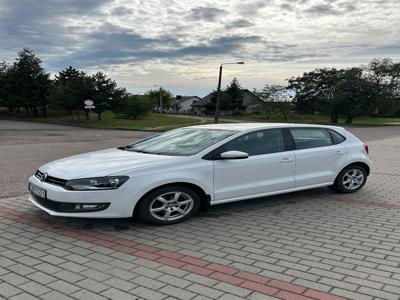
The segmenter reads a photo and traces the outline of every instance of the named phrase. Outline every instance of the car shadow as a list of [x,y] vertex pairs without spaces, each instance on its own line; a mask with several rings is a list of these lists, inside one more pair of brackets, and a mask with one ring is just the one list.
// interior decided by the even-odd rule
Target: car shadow
[[[328,196],[333,194],[329,189],[325,188],[318,188],[316,189],[308,190],[289,193],[277,195],[255,198],[241,201],[233,202],[212,206],[205,216],[208,217],[217,217],[231,214],[235,213],[239,213],[248,211],[257,210],[264,208],[284,206],[284,205],[300,203],[307,200],[310,200],[310,198],[315,198],[316,202],[322,196]],[[275,210],[275,214],[280,214],[277,212],[282,210]]]
[[[187,222],[201,222],[202,219],[207,219],[211,218],[216,219],[240,213],[244,213],[265,208],[272,208],[272,215],[278,215],[284,210],[286,205],[299,203],[313,199],[316,201],[321,201],[321,197],[328,197],[333,194],[328,188],[318,188],[315,189],[271,196],[257,198],[211,206],[207,212],[200,212],[193,216]],[[50,220],[55,226],[63,224],[78,229],[89,230],[93,230],[105,232],[118,232],[130,230],[157,227],[154,225],[144,223],[134,218],[95,218],[91,219],[85,218],[71,218],[50,216],[39,210],[34,213],[40,217]],[[179,225],[170,225],[172,226],[180,226]]]

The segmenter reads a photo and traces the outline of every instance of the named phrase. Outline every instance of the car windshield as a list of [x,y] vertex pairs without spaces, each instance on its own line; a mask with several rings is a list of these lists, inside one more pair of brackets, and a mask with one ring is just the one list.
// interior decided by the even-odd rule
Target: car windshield
[[131,151],[163,155],[184,156],[195,154],[207,148],[216,143],[221,141],[237,132],[238,131],[200,128],[181,128],[164,133],[136,143],[127,146],[123,149]]

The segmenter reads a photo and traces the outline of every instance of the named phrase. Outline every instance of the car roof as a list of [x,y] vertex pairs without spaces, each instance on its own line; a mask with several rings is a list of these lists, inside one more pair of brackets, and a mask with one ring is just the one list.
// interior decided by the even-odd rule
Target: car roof
[[211,129],[224,130],[245,131],[257,129],[281,128],[284,127],[313,127],[334,128],[335,126],[320,125],[310,124],[286,123],[268,123],[264,122],[264,123],[259,122],[257,123],[230,123],[214,124],[200,125],[190,126],[190,128],[196,128]]

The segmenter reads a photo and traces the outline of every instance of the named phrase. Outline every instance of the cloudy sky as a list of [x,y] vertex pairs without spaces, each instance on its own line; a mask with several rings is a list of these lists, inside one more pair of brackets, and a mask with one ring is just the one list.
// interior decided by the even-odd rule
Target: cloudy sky
[[286,79],[317,67],[335,66],[340,67],[363,64],[375,57],[390,57],[396,61],[400,60],[400,0],[200,0],[196,1],[180,0],[0,0],[0,60],[12,60],[19,48],[30,47],[43,61],[44,67],[53,74],[70,65],[88,72],[104,71],[131,92],[140,93],[156,85],[161,85],[176,94],[203,96],[216,87],[219,66],[222,62],[245,61],[245,65],[229,65],[224,68],[223,81],[225,86],[235,75],[246,89],[261,88],[265,83],[284,84]]

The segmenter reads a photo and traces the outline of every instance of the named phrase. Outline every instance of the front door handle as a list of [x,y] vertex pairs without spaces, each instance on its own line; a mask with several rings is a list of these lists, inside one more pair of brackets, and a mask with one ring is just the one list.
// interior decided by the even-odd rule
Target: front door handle
[[282,163],[286,163],[291,162],[294,160],[291,158],[285,157],[287,158],[282,158],[280,162]]
[[335,152],[335,155],[341,156],[339,155],[344,155],[344,152],[339,150]]

